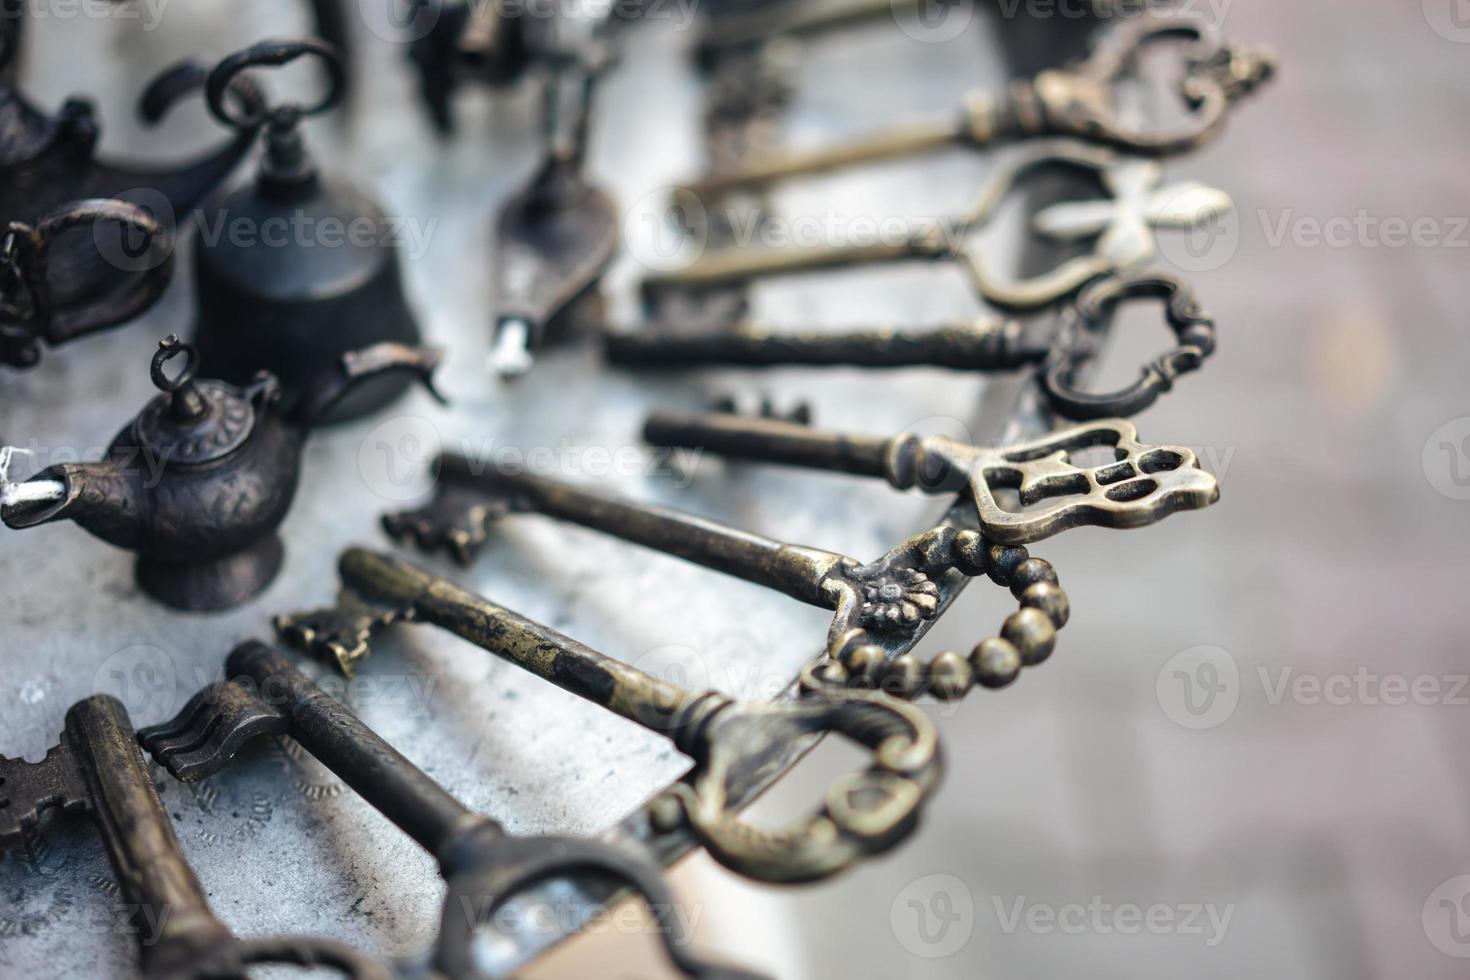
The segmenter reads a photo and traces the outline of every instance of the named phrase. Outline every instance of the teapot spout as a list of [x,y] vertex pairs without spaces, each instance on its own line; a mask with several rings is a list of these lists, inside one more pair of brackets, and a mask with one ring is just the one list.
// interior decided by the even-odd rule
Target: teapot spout
[[71,520],[98,537],[123,548],[135,548],[140,537],[141,521],[141,491],[138,478],[113,461],[105,460],[100,462],[55,465],[21,483],[9,484],[0,479],[0,489],[4,502],[0,507],[0,518],[10,529],[22,529],[64,520]]
[[377,344],[344,354],[331,371],[327,372],[306,390],[292,412],[291,421],[304,433],[330,420],[332,411],[354,388],[374,378],[393,373],[407,373],[422,384],[441,405],[448,402],[434,386],[433,374],[442,362],[443,352],[434,348],[412,346],[392,341]]

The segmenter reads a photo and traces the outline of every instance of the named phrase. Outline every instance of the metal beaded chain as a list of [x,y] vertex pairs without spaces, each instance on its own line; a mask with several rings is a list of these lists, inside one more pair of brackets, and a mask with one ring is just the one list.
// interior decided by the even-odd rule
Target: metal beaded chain
[[991,689],[1002,689],[1016,680],[1022,668],[1036,666],[1048,659],[1055,647],[1057,631],[1068,623],[1071,604],[1050,561],[1030,556],[1025,547],[987,544],[978,531],[966,530],[954,534],[951,551],[957,569],[968,576],[986,575],[995,583],[1009,588],[1022,607],[1005,620],[998,636],[980,642],[967,657],[955,651],[940,652],[926,663],[911,652],[889,659],[883,647],[872,643],[865,629],[848,630],[830,647],[827,658],[814,669],[809,677],[819,684],[876,687],[895,697],[912,700],[928,693],[943,701],[960,700],[976,684]]

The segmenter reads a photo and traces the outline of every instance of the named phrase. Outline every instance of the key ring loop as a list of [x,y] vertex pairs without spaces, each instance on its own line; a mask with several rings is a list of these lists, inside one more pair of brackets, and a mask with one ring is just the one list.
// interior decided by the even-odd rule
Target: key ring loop
[[[226,57],[210,71],[205,84],[207,103],[212,114],[220,121],[239,130],[255,129],[272,116],[278,115],[298,119],[328,111],[340,102],[345,86],[345,70],[339,53],[335,47],[316,39],[264,41]],[[317,102],[308,104],[286,103],[270,109],[263,103],[238,114],[231,110],[227,95],[234,77],[251,68],[283,66],[307,55],[320,57],[328,73],[328,89]]]
[[[1213,353],[1216,343],[1215,321],[1201,310],[1193,292],[1179,279],[1164,272],[1149,272],[1101,280],[1085,290],[1064,316],[1061,335],[1064,345],[1052,358],[1042,375],[1041,385],[1052,408],[1068,420],[1087,421],[1112,417],[1130,417],[1153,405],[1160,395],[1172,389],[1176,377],[1195,370]],[[1130,299],[1162,299],[1167,323],[1177,340],[1176,346],[1143,366],[1138,380],[1126,387],[1109,393],[1093,393],[1081,390],[1076,379],[1081,367],[1096,356],[1103,330],[1120,304]]]

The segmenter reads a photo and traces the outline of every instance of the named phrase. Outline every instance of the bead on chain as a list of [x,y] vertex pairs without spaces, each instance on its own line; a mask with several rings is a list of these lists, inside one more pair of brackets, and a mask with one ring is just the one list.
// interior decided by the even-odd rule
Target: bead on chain
[[1057,631],[1066,625],[1070,615],[1070,603],[1050,562],[1030,556],[1024,547],[985,544],[976,531],[962,531],[954,535],[952,553],[958,570],[970,576],[985,574],[998,585],[1008,587],[1022,607],[1004,621],[999,636],[981,641],[967,657],[955,651],[943,651],[927,663],[909,652],[889,660],[882,646],[871,643],[865,630],[850,630],[834,643],[826,661],[812,675],[827,684],[877,688],[893,696],[910,700],[929,692],[942,701],[961,700],[974,684],[996,690],[1014,682],[1023,667],[1037,666],[1049,658],[1055,647]]

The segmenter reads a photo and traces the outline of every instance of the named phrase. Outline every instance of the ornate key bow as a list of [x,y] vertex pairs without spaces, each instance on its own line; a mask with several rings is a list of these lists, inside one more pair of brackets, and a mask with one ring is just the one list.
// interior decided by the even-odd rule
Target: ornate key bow
[[[711,691],[692,693],[610,657],[399,558],[352,548],[338,563],[345,591],[338,607],[277,618],[277,627],[287,639],[346,669],[354,667],[374,631],[399,621],[434,624],[573,693],[668,738],[697,765],[670,794],[655,801],[649,812],[657,830],[672,831],[686,825],[711,855],[731,869],[760,881],[813,882],[842,871],[863,857],[889,850],[910,833],[943,768],[934,724],[917,708],[871,691],[829,691],[808,700],[743,703]],[[781,831],[759,829],[739,820],[730,782],[734,759],[764,753],[813,733],[840,734],[872,753],[872,765],[831,784],[817,812]]]

